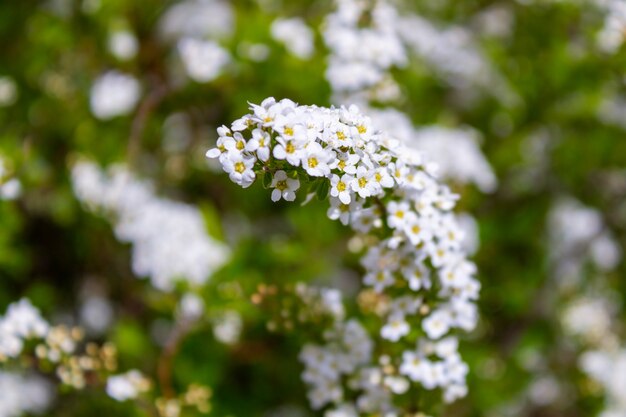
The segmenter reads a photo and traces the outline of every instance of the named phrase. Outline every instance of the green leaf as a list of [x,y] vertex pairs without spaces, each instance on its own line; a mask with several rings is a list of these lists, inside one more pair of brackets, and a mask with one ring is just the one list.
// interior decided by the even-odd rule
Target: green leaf
[[329,191],[329,181],[325,179],[322,179],[319,186],[317,187],[316,192],[317,197],[319,200],[323,200],[327,198]]
[[263,187],[263,188],[267,189],[270,188],[273,178],[271,173],[268,171],[267,170],[264,174],[262,183]]

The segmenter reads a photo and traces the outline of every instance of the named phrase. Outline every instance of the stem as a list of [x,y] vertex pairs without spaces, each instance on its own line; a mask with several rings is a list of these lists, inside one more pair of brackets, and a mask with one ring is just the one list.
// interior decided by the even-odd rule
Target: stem
[[127,151],[128,159],[128,165],[132,166],[136,159],[141,148],[141,141],[147,120],[154,109],[160,104],[170,91],[169,87],[154,81],[155,87],[151,89],[148,95],[142,100],[134,117],[132,122]]
[[172,373],[173,361],[182,341],[189,331],[193,322],[187,319],[182,319],[176,323],[176,324],[170,335],[158,361],[157,368],[157,374],[159,383],[162,393],[165,398],[172,398],[176,395],[173,386]]

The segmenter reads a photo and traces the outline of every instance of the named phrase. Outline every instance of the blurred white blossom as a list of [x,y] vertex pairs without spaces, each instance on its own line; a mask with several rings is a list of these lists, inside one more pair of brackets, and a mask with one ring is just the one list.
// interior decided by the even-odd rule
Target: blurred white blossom
[[114,117],[128,114],[133,111],[140,97],[141,88],[138,80],[130,75],[115,71],[109,71],[99,77],[94,83],[91,89],[90,96],[90,104],[92,113],[99,119],[104,120],[110,119]]
[[223,48],[214,41],[205,41],[192,38],[182,38],[178,44],[178,50],[188,75],[195,81],[202,83],[210,81],[218,77],[224,68],[230,61],[230,54]]
[[302,59],[309,59],[312,55],[314,51],[314,36],[313,32],[305,23],[301,18],[279,18],[274,21],[271,26],[271,34],[274,39],[284,45],[290,53]]
[[0,107],[6,107],[12,105],[17,99],[18,95],[18,91],[17,86],[15,82],[11,77],[7,76],[0,76]]
[[149,276],[153,286],[161,290],[168,291],[172,290],[176,281],[184,280],[193,285],[201,285],[207,281],[215,270],[219,268],[229,259],[229,248],[208,236],[202,215],[196,207],[155,196],[153,187],[149,182],[138,179],[124,167],[118,166],[111,169],[109,174],[103,173],[95,164],[88,162],[80,162],[73,167],[72,174],[73,185],[77,197],[88,207],[94,210],[102,210],[116,219],[115,229],[116,235],[121,241],[132,243],[132,270],[140,277]]
[[150,387],[150,383],[139,370],[131,370],[123,374],[115,375],[108,377],[106,385],[106,393],[112,398],[120,402],[137,398],[141,393],[146,392]]
[[133,33],[127,30],[116,30],[109,34],[108,43],[108,48],[112,55],[121,60],[129,60],[135,57],[139,48],[138,40]]
[[26,413],[41,414],[51,405],[53,398],[52,384],[41,377],[36,375],[22,374],[5,371],[0,371],[0,417],[20,417]]
[[235,26],[235,20],[233,11],[230,2],[221,0],[186,0],[175,4],[166,10],[159,23],[160,31],[163,37],[175,41],[184,37],[189,37],[201,39],[206,38],[218,38],[228,36],[233,33]]
[[213,334],[218,341],[227,345],[235,344],[239,339],[243,326],[243,322],[240,314],[235,310],[227,310],[216,317],[213,322]]

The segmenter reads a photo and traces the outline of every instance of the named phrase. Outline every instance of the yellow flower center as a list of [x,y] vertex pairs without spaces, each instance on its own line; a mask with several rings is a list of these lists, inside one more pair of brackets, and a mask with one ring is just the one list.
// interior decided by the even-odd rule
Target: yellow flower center
[[315,168],[318,164],[318,160],[314,157],[312,157],[308,159],[308,167],[311,168]]
[[338,163],[338,168],[342,170],[344,170],[346,165],[346,162],[344,160],[340,160]]
[[236,148],[241,151],[242,150],[245,148],[245,143],[242,141],[238,141],[236,144]]
[[382,180],[382,176],[381,174],[377,172],[375,175],[375,179],[378,183],[379,182]]
[[367,132],[367,128],[363,125],[358,125],[357,128],[357,130],[359,134],[363,134]]
[[288,142],[286,145],[285,149],[287,153],[291,154],[295,152],[295,147],[292,142]]
[[346,136],[344,132],[342,131],[337,131],[336,134],[338,139],[341,140],[345,140],[346,138]]
[[396,217],[400,219],[404,218],[405,213],[403,212],[405,211],[399,210],[398,210],[395,215]]
[[339,192],[341,192],[345,191],[347,187],[345,183],[343,181],[339,181],[337,184],[337,187],[336,187]]
[[235,171],[241,174],[242,173],[244,172],[246,168],[244,163],[242,162],[236,162],[234,168],[235,166]]
[[412,233],[417,234],[421,231],[421,228],[417,225],[413,225],[411,228]]
[[289,127],[285,127],[284,130],[284,134],[289,136],[293,136],[294,132],[293,128]]
[[360,179],[359,177],[358,183],[360,188],[364,188],[367,184],[367,179],[363,177],[361,177]]
[[280,180],[282,181],[277,181],[276,186],[276,188],[282,191],[286,190],[288,188],[286,180]]

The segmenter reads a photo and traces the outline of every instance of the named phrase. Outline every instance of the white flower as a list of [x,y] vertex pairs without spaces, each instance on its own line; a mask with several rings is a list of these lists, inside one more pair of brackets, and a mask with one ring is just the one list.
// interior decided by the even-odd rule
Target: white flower
[[255,176],[253,169],[256,160],[252,157],[245,157],[242,153],[234,152],[228,152],[227,157],[223,162],[223,168],[226,173],[228,173],[231,180],[245,188],[249,187],[254,182]]
[[106,120],[114,117],[128,114],[134,109],[139,99],[140,93],[140,84],[134,77],[117,71],[109,71],[98,78],[93,85],[90,92],[90,102],[92,113],[99,119]]
[[358,194],[361,198],[365,198],[373,195],[373,190],[375,189],[376,185],[375,181],[372,181],[372,172],[364,166],[359,166],[356,171],[355,178],[351,181],[350,185],[353,191]]
[[426,333],[429,338],[434,340],[438,339],[449,331],[451,324],[451,318],[449,313],[444,310],[436,310],[423,320],[422,327]]
[[370,272],[364,276],[363,280],[364,284],[372,286],[376,292],[381,292],[387,287],[394,284],[395,280],[393,276],[389,271],[381,270],[382,271]]
[[205,310],[205,304],[202,298],[196,294],[192,293],[186,293],[181,299],[178,309],[182,317],[189,320],[196,320],[201,317]]
[[390,341],[395,342],[401,338],[409,333],[410,329],[409,325],[402,314],[393,314],[388,320],[386,325],[382,327],[381,332],[381,337]]
[[430,242],[432,238],[432,233],[430,229],[430,223],[427,219],[413,215],[408,217],[404,223],[404,231],[409,239],[413,245],[417,245],[424,242]]
[[202,83],[211,81],[218,77],[224,68],[230,61],[230,57],[229,53],[214,41],[206,41],[193,38],[182,38],[178,44],[178,50],[188,75],[195,81]]
[[213,333],[216,339],[222,343],[228,345],[234,345],[239,339],[243,325],[243,321],[240,314],[234,310],[228,310],[216,317],[213,324]]
[[18,97],[18,89],[16,84],[14,80],[7,76],[0,76],[0,107],[6,107],[11,105],[15,103]]
[[410,289],[414,291],[418,291],[423,288],[430,288],[430,284],[429,271],[422,263],[419,263],[407,268],[403,271],[404,278],[408,281]]
[[334,152],[328,150],[323,148],[318,143],[314,142],[307,145],[301,155],[302,166],[309,175],[318,177],[330,175],[330,168],[329,164],[333,160],[335,156]]
[[353,179],[353,177],[347,174],[340,177],[337,175],[333,174],[331,178],[331,184],[330,195],[334,197],[338,197],[340,201],[344,204],[350,204],[351,200],[351,195],[349,185]]
[[411,216],[415,216],[414,213],[410,212],[409,203],[405,201],[398,202],[392,201],[387,205],[387,209],[388,215],[387,220],[389,227],[393,228],[402,229]]
[[354,175],[357,169],[356,164],[361,160],[358,154],[345,153],[339,152],[335,161],[331,166],[331,168],[337,168],[342,171],[346,173]]
[[286,139],[282,137],[276,137],[277,145],[273,149],[273,155],[276,159],[283,160],[287,160],[290,164],[294,166],[298,166],[304,152],[302,148],[301,141],[294,139]]
[[378,183],[381,188],[389,188],[394,185],[394,181],[386,167],[379,167],[375,172],[373,176],[374,181]]
[[275,174],[273,179],[271,185],[274,189],[271,194],[271,198],[273,202],[279,201],[281,197],[287,201],[294,201],[296,197],[295,191],[299,188],[300,184],[299,179],[293,179],[288,177],[285,171],[279,169]]
[[420,306],[422,305],[422,299],[414,296],[407,295],[400,297],[396,298],[392,303],[391,307],[391,311],[395,314],[404,315],[408,315],[415,314]]
[[137,39],[132,32],[125,30],[117,30],[109,35],[108,44],[109,51],[117,58],[121,60],[129,60],[135,57],[138,51],[139,47]]
[[131,370],[124,374],[111,376],[107,379],[106,390],[107,394],[112,398],[120,402],[132,399],[136,399],[139,395],[149,389],[149,381],[144,377],[142,373],[137,370]]
[[258,159],[264,162],[268,161],[270,154],[270,148],[269,148],[271,140],[269,133],[266,132],[260,129],[254,129],[252,132],[252,139],[249,140],[246,146],[246,150],[252,152],[256,152]]
[[402,364],[400,365],[399,372],[404,375],[408,376],[411,380],[416,381],[420,381],[424,372],[424,367],[427,361],[422,355],[412,351],[404,351],[402,357]]
[[302,59],[306,59],[310,58],[314,51],[313,34],[312,30],[299,18],[291,18],[289,19],[276,19],[271,26],[271,34],[274,39],[284,44],[287,49],[294,55]]
[[339,198],[331,196],[330,201],[330,206],[327,212],[327,216],[332,220],[337,220],[338,218],[343,225],[348,225],[351,215],[351,205],[342,203]]

